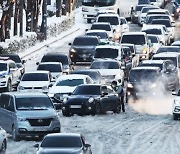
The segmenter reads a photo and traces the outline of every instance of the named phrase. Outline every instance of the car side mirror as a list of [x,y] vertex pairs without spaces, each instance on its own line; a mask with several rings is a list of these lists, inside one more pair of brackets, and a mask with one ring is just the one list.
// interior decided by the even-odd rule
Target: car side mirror
[[49,87],[52,87],[53,85],[53,83],[51,83],[50,82]]
[[91,147],[91,145],[89,144],[85,144],[86,149],[87,148]]
[[26,60],[22,60],[22,64],[26,63]]
[[34,144],[36,145],[32,145],[34,146],[32,147],[39,148],[39,144]]

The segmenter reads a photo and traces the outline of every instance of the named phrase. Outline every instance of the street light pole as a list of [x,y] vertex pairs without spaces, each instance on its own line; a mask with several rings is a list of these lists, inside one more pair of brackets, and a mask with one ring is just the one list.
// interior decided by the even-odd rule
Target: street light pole
[[20,8],[19,12],[20,18],[19,17],[20,25],[20,35],[22,38],[23,34],[23,0],[20,0]]
[[43,0],[42,11],[42,15],[43,13],[42,18],[42,24],[43,28],[44,38],[46,41],[47,37],[47,0]]

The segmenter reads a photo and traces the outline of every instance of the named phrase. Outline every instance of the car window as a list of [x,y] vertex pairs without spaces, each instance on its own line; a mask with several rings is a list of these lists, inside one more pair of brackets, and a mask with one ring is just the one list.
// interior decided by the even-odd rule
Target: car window
[[23,81],[49,81],[49,74],[45,73],[27,73],[23,75],[22,80]]
[[117,58],[119,53],[119,50],[118,49],[108,48],[97,48],[95,51],[94,57],[97,58]]
[[86,37],[87,38],[83,37],[81,38],[75,38],[73,42],[73,45],[79,45],[83,46],[90,45],[97,45],[99,43],[98,40],[99,39],[92,37],[94,38],[88,37],[90,38]]
[[77,86],[84,83],[84,80],[82,79],[64,79],[66,80],[61,80],[56,83],[56,86],[67,86],[72,87]]
[[86,80],[87,85],[88,84],[92,83],[90,79],[90,78],[87,77]]
[[105,62],[93,62],[90,68],[93,69],[120,69],[120,67],[117,62],[109,62],[103,61]]
[[138,45],[144,45],[145,43],[145,36],[143,35],[123,35],[121,41],[121,43],[128,43]]
[[101,24],[97,25],[99,24],[95,24],[91,26],[91,30],[93,30],[97,29],[102,30],[111,31],[111,29],[110,25],[103,25]]
[[7,71],[7,64],[5,63],[0,63],[0,71]]
[[112,25],[119,25],[119,21],[118,17],[112,17],[114,16],[106,17],[102,17],[102,16],[98,18],[98,22],[108,22]]
[[62,72],[62,69],[61,65],[55,64],[42,64],[38,65],[37,71],[38,70],[46,70],[50,72]]
[[100,95],[100,86],[94,86],[88,85],[90,86],[80,86],[76,87],[76,88],[73,93],[73,95]]

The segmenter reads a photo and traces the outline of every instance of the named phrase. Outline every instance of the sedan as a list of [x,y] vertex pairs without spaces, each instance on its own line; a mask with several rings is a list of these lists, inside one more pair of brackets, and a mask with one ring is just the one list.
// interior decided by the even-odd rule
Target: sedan
[[4,154],[7,148],[7,135],[5,130],[0,126],[0,153],[3,154]]
[[104,113],[107,111],[112,111],[115,113],[120,113],[121,109],[121,103],[120,98],[119,98],[117,93],[113,90],[111,86],[106,85],[94,84],[90,84],[88,85],[81,85],[77,86],[72,95],[68,97],[64,98],[62,108],[62,112],[64,116],[70,116],[74,114],[82,115],[87,114],[92,114],[92,115]]
[[41,144],[39,145],[37,144],[33,146],[37,148],[38,148],[36,154],[42,154],[46,153],[51,154],[92,154],[91,149],[91,145],[86,143],[85,138],[83,135],[74,133],[56,133],[52,134],[49,134],[45,136]]

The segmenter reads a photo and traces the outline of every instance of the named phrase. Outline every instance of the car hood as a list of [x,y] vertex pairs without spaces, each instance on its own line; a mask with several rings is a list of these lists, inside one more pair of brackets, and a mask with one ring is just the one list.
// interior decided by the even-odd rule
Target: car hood
[[41,87],[49,85],[49,81],[21,81],[19,85],[19,86],[26,87]]
[[37,153],[38,154],[50,154],[48,153],[53,154],[77,154],[81,152],[82,151],[81,148],[40,148]]
[[95,69],[99,71],[102,76],[114,75],[121,74],[122,74],[123,70],[117,69]]
[[8,74],[7,71],[0,71],[0,77],[5,75]]
[[17,117],[28,118],[35,118],[33,119],[42,118],[51,118],[57,115],[56,114],[56,113],[54,109],[48,108],[47,109],[41,110],[18,110],[17,115]]
[[76,87],[62,86],[53,86],[53,87],[49,89],[49,93],[53,94],[58,93],[72,93]]

